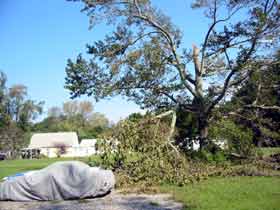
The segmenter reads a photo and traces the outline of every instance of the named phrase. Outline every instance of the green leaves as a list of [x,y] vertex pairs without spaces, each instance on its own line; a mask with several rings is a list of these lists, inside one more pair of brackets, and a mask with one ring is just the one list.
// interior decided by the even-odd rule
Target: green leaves
[[158,123],[148,117],[138,119],[137,121],[126,120],[119,123],[114,129],[111,135],[103,137],[104,141],[100,140],[101,145],[101,159],[97,162],[92,163],[116,170],[116,172],[120,177],[118,184],[124,186],[137,183],[156,184],[167,182],[170,183],[182,184],[188,182],[187,167],[186,159],[182,156],[177,154],[168,144],[166,136],[168,136],[169,129],[165,123]]
[[[66,88],[70,91],[72,98],[84,95],[92,96],[97,100],[112,97],[116,95],[123,95],[145,108],[152,110],[176,108],[178,107],[192,113],[198,121],[199,134],[207,135],[206,129],[214,109],[218,107],[224,99],[231,95],[255,70],[252,65],[258,59],[269,58],[269,53],[268,47],[277,46],[279,41],[278,37],[280,32],[280,21],[279,4],[273,0],[264,1],[244,0],[229,0],[223,1],[201,0],[195,0],[192,8],[202,8],[206,17],[210,19],[203,41],[199,48],[195,47],[189,51],[181,47],[183,38],[181,30],[172,23],[171,19],[159,9],[152,5],[150,1],[141,0],[117,1],[91,1],[83,0],[85,7],[83,11],[95,22],[102,21],[111,25],[114,31],[105,35],[103,40],[96,41],[86,47],[91,59],[85,59],[79,56],[76,61],[69,60],[66,69]],[[277,41],[266,44],[261,40],[269,38]],[[190,67],[189,62],[193,62],[194,66]]]
[[211,137],[217,139],[221,139],[227,143],[228,147],[229,153],[234,153],[238,154],[242,157],[246,157],[246,158],[250,157],[254,155],[253,134],[252,130],[236,124],[233,121],[229,120],[220,120],[222,121],[216,123],[210,127],[210,129]]
[[16,151],[27,143],[25,141],[24,132],[29,131],[32,125],[32,121],[34,120],[42,113],[43,109],[44,102],[37,102],[28,98],[27,90],[26,86],[20,84],[11,86],[10,88],[6,87],[6,83],[7,79],[6,75],[0,71],[0,149],[5,151],[9,150]]

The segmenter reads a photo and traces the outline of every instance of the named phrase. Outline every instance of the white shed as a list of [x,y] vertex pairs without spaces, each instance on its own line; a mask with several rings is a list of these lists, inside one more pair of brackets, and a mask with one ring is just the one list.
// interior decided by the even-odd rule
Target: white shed
[[79,155],[82,156],[88,156],[93,155],[97,153],[96,145],[97,141],[96,139],[83,139],[80,144]]
[[31,138],[30,143],[28,147],[30,149],[40,149],[40,154],[42,154],[48,157],[55,157],[59,156],[64,157],[72,157],[77,156],[79,149],[78,135],[74,132],[58,132],[56,133],[40,133],[34,134]]

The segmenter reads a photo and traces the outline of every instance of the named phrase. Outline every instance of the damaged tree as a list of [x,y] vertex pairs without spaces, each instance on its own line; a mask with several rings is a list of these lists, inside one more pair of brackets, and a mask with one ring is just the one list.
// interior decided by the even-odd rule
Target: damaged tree
[[[205,10],[205,15],[210,21],[203,43],[198,47],[194,44],[191,51],[181,46],[182,33],[171,21],[169,17],[164,14],[148,0],[82,0],[85,6],[83,10],[90,18],[92,27],[97,23],[104,20],[116,27],[114,32],[106,36],[103,41],[97,41],[92,45],[87,45],[88,53],[92,55],[91,59],[87,61],[80,54],[75,61],[68,60],[66,71],[66,88],[70,90],[73,98],[85,94],[89,96],[94,96],[96,100],[120,94],[126,96],[144,108],[153,109],[170,109],[179,108],[193,113],[196,117],[199,131],[201,148],[207,144],[208,128],[214,108],[229,94],[246,80],[254,70],[254,61],[259,57],[264,57],[270,54],[269,50],[258,53],[260,49],[268,49],[279,44],[279,30],[280,26],[279,3],[275,0],[240,0],[236,1],[226,0],[197,0],[192,4],[192,8],[200,8]],[[192,68],[188,63],[193,62]]]

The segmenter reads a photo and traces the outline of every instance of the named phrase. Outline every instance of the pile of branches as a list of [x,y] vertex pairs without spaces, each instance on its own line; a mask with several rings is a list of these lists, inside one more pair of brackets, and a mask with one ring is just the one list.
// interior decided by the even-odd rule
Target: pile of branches
[[118,177],[118,184],[119,186],[140,184],[153,185],[164,183],[169,183],[183,185],[189,182],[191,177],[188,173],[189,165],[184,155],[179,153],[175,146],[169,141],[170,127],[167,123],[158,121],[158,119],[147,117],[135,122],[128,120],[122,121],[114,128],[112,133],[103,139],[109,139],[100,142],[99,149],[102,151],[101,156],[98,162],[94,161],[90,164],[99,165],[114,170]]

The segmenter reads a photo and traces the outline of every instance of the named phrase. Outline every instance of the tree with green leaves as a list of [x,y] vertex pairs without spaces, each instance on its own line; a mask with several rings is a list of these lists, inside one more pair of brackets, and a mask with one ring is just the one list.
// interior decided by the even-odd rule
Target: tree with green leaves
[[83,10],[89,16],[91,27],[100,22],[104,21],[113,26],[115,30],[111,33],[106,35],[104,39],[87,46],[87,52],[92,56],[88,61],[79,55],[76,60],[69,60],[66,69],[66,88],[71,91],[72,98],[85,94],[93,97],[97,100],[121,94],[126,96],[144,108],[151,109],[179,109],[192,113],[195,117],[201,148],[208,143],[208,128],[212,118],[213,111],[231,91],[246,81],[254,71],[254,66],[256,59],[266,57],[270,52],[270,48],[275,46],[279,43],[280,21],[279,2],[275,0],[195,0],[191,6],[195,9],[203,9],[206,17],[209,21],[209,26],[206,31],[203,41],[199,46],[193,45],[191,49],[182,45],[182,31],[173,24],[170,18],[148,0],[81,0],[85,6]]
[[25,135],[30,129],[34,120],[42,113],[43,109],[43,102],[37,102],[28,98],[27,90],[26,86],[20,84],[14,85],[9,88],[6,85],[7,81],[7,77],[4,73],[0,71],[0,150],[16,150],[23,146],[25,139]]
[[77,132],[80,139],[85,138],[95,138],[104,131],[109,128],[109,121],[104,114],[98,113],[93,111],[93,104],[89,101],[78,101],[72,100],[74,101],[68,101],[63,103],[61,108],[56,106],[52,107],[48,110],[48,116],[40,122],[36,123],[32,130],[35,132],[50,132],[69,131],[73,131]]
[[[254,131],[254,141],[255,145],[262,146],[264,145],[269,146],[280,146],[280,140],[280,99],[280,51],[278,50],[271,58],[269,61],[261,59],[255,67],[255,71],[251,74],[249,78],[233,95],[232,99],[224,107],[225,116],[226,115],[230,117],[238,124],[242,124],[250,128]],[[266,63],[269,62],[269,65]]]
[[7,125],[11,122],[16,123],[20,128],[26,129],[33,122],[31,121],[35,119],[41,114],[43,110],[43,106],[44,102],[37,102],[26,97],[28,96],[27,91],[27,87],[21,84],[14,85],[9,88],[6,85],[7,79],[6,75],[2,72],[0,72],[0,118],[2,121],[2,123]]
[[6,74],[5,76],[4,72],[0,71],[0,127],[4,127],[5,126],[9,123],[10,119],[9,114],[8,116],[7,104],[8,100],[7,93],[7,89],[6,85],[7,79]]

